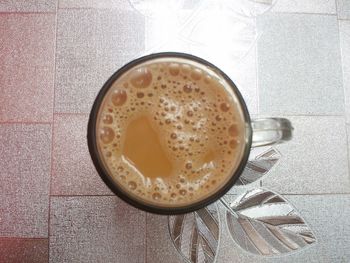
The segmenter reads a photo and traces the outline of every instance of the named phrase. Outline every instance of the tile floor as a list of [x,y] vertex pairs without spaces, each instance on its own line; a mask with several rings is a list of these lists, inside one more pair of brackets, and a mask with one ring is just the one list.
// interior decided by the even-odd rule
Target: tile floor
[[[262,186],[284,195],[299,211],[315,232],[319,242],[309,248],[283,257],[256,257],[243,251],[232,243],[226,227],[222,228],[217,262],[350,262],[350,177],[349,173],[350,129],[350,0],[271,1],[274,7],[262,9],[261,4],[251,5],[254,0],[245,0],[233,2],[222,0],[215,5],[205,0],[164,1],[116,0],[27,0],[0,1],[0,181],[0,262],[182,262],[169,237],[166,217],[144,213],[129,206],[112,194],[98,176],[91,163],[86,144],[86,123],[91,105],[98,90],[111,73],[126,62],[143,54],[167,48],[189,52],[219,59],[214,62],[220,64],[238,85],[253,116],[284,116],[291,119],[295,128],[295,136],[292,142],[277,147],[282,156],[280,162],[262,181]],[[187,18],[189,22],[186,27],[175,34],[176,39],[168,38],[170,34],[159,34],[159,24],[179,26]],[[195,36],[202,41],[205,32],[215,33],[216,42],[206,46],[194,41],[184,43],[182,38]],[[208,28],[208,22],[227,21],[231,35],[226,32]],[[209,48],[218,44],[221,54]],[[167,16],[155,11],[160,6]],[[207,18],[206,24],[201,19],[204,13]],[[222,217],[224,210],[218,205]],[[230,193],[240,192],[240,187]]]

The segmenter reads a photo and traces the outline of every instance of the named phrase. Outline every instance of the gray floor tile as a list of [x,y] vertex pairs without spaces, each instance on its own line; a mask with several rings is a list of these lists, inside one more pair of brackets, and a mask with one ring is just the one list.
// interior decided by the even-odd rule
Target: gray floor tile
[[20,238],[22,239],[10,238],[0,238],[0,262],[5,263],[19,263],[17,262],[26,263],[44,263],[48,262],[48,239],[26,239]]
[[350,21],[344,20],[340,20],[339,23],[340,36],[341,54],[342,58],[343,78],[343,82],[345,94],[345,107],[347,123],[350,123]]
[[341,262],[348,262],[350,255],[350,222],[348,219],[350,215],[350,210],[347,208],[350,201],[350,195],[328,195],[322,196],[318,195],[314,196],[304,195],[299,196],[284,196],[299,212],[313,231],[317,239],[317,243],[309,247],[296,252],[291,253],[284,256],[266,257],[257,256],[244,251],[234,243],[229,233],[224,216],[225,214],[223,206],[220,206],[222,218],[221,241],[218,255],[217,262],[250,262],[313,262],[318,263]]
[[343,117],[290,117],[294,127],[294,136],[292,141],[276,146],[282,156],[280,163],[267,174],[263,180],[263,186],[281,193],[300,194],[323,193],[350,193],[350,186],[349,173],[347,161],[346,136],[346,129]]
[[319,13],[336,14],[336,5],[335,0],[310,0],[306,1],[302,0],[296,0],[292,1],[288,0],[277,0],[275,3],[274,7],[272,9],[273,12],[284,12],[311,13]]
[[293,14],[268,14],[258,18],[258,28],[262,34],[258,42],[258,61],[259,107],[260,113],[267,114],[289,114],[342,115],[344,111],[344,95],[341,76],[341,63],[339,46],[338,23],[336,17],[332,16]]
[[350,125],[347,125],[347,129],[348,143],[348,152],[349,166],[350,168]]
[[234,81],[241,93],[247,105],[248,109],[251,114],[258,114],[258,105],[257,70],[256,47],[252,49],[243,59],[232,65],[232,70],[228,73],[230,78]]
[[131,207],[116,197],[51,197],[50,226],[50,262],[116,262],[121,263],[144,262],[145,252],[145,213]]
[[59,3],[59,8],[101,8],[103,9],[116,8],[124,10],[126,8],[132,9],[132,6],[128,0],[60,0]]
[[53,142],[53,170],[51,182],[51,195],[92,195],[113,194],[104,183],[96,171],[89,154],[86,138],[87,130],[88,115],[79,115],[66,114],[62,115],[55,115]]
[[61,112],[88,113],[96,95],[104,83],[110,76],[114,72],[121,66],[135,57],[140,52],[144,49],[144,21],[142,16],[135,11],[123,10],[111,11],[107,10],[73,9],[61,9],[58,13],[57,44],[56,60],[57,60],[56,72],[57,76],[57,81],[55,89],[55,112]]
[[343,19],[350,19],[350,1],[348,0],[337,0],[338,18]]
[[147,234],[146,238],[147,250],[146,262],[149,263],[157,262],[178,263],[183,263],[182,259],[179,255],[171,240],[168,228],[168,217],[164,216],[151,214],[147,214]]
[[7,0],[3,1],[0,1],[0,12],[55,12],[56,10],[57,0]]
[[0,179],[1,182],[0,187],[0,236],[27,237],[47,237],[48,229],[49,181],[50,177],[51,145],[51,129],[50,125],[35,125],[7,124],[5,125],[0,125],[0,156],[1,160]]
[[52,120],[52,115],[54,84],[54,68],[55,18],[55,14],[0,14],[0,59],[1,63],[0,72],[0,106],[0,121],[35,121],[44,122]]

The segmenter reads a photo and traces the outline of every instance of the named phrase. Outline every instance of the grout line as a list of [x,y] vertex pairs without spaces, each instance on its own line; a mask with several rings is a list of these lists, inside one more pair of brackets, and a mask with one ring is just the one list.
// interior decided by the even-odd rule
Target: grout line
[[[302,194],[286,193],[276,191],[276,193],[282,196],[350,196],[350,192],[348,193],[306,193]],[[236,196],[242,194],[240,193],[231,193],[229,194],[224,195],[226,196]],[[268,190],[271,189],[273,192],[274,190],[269,187],[270,188],[264,188],[264,186],[261,187]]]
[[337,17],[338,21],[339,19],[339,15],[338,10],[339,12],[338,4],[338,0],[333,0],[335,1],[335,5]]
[[77,113],[63,112],[54,112],[54,115],[75,115],[86,116],[90,114],[88,113]]
[[339,21],[350,21],[350,18],[338,18]]
[[[255,65],[256,83],[256,87],[257,105],[257,113],[260,114],[260,97],[259,80],[259,74],[258,53],[258,49],[259,39],[258,39],[255,44]],[[257,31],[256,30],[256,34],[258,34],[257,19],[255,19],[255,27]]]
[[350,195],[350,192],[346,193],[310,193],[300,194],[288,193],[276,192],[279,194],[285,196],[336,196],[343,195],[345,196]]
[[52,14],[56,14],[56,12],[48,11],[37,11],[39,12],[31,11],[33,12],[27,11],[23,12],[19,11],[0,11],[0,16],[3,15],[41,15]]
[[90,7],[60,7],[57,9],[62,10],[103,10],[118,9],[117,7],[104,8]]
[[80,198],[89,197],[118,197],[114,194],[108,194],[102,195],[104,194],[100,195],[96,194],[88,195],[77,195],[71,194],[69,195],[55,194],[50,196],[56,198],[74,197]]
[[58,1],[56,2],[55,23],[55,30],[54,37],[55,35],[54,42],[54,74],[53,79],[54,77],[53,86],[53,96],[52,117],[51,138],[51,167],[49,181],[49,191],[48,218],[48,263],[50,260],[50,229],[51,221],[50,223],[51,207],[51,184],[53,173],[53,166],[54,146],[54,131],[55,117],[54,113],[55,105],[55,100],[56,80],[56,59],[57,39],[57,33],[58,23],[57,25],[58,17],[58,13],[57,15],[58,7]]
[[145,238],[144,242],[145,246],[144,262],[146,263],[147,261],[147,227],[148,229],[147,220],[148,213],[147,212],[143,212],[145,213]]
[[340,21],[339,19],[337,23],[338,33],[338,37],[341,65],[341,73],[342,79],[341,77],[342,82],[344,99],[343,98],[345,117],[345,125],[346,143],[347,147],[346,148],[347,155],[348,171],[348,178],[350,181],[350,174],[349,176],[350,170],[350,161],[349,142],[350,137],[347,127],[347,101],[348,103],[347,94],[347,90],[345,86],[344,79],[345,74],[344,67],[344,56],[343,44],[342,46],[343,41],[342,41],[344,36],[341,34]]
[[348,126],[345,122],[346,141],[347,148],[346,152],[347,150],[348,169],[348,178],[350,181],[350,135],[348,131]]
[[335,115],[329,114],[331,115],[323,114],[295,114],[277,113],[260,113],[259,114],[250,114],[254,116],[254,115],[258,118],[263,117],[274,117],[270,115],[281,116],[298,117],[326,117],[341,118],[345,118],[344,112],[343,114]]
[[340,30],[340,21],[337,21],[338,39],[338,45],[340,56],[341,69],[340,70],[341,78],[341,82],[343,90],[343,102],[345,118],[345,123],[346,121],[346,113],[347,115],[346,106],[347,102],[346,93],[346,88],[344,84],[344,73],[345,75],[344,69],[343,52],[344,52],[342,48],[342,38]]
[[0,125],[14,125],[18,124],[29,125],[37,124],[48,125],[52,124],[52,121],[45,122],[41,121],[0,121]]
[[5,239],[9,239],[24,240],[48,240],[48,238],[42,237],[24,237],[8,236],[0,236],[0,240]]
[[[121,10],[119,7],[115,6],[111,6],[109,7],[59,7],[59,10],[87,10],[104,11],[121,11]],[[122,10],[123,11],[127,11],[132,10],[130,11],[134,11],[136,10],[132,7],[130,7]]]
[[337,13],[319,13],[303,12],[287,12],[289,11],[285,12],[273,11],[269,13],[272,14],[285,14],[302,15],[310,15],[327,16],[332,16],[337,17]]

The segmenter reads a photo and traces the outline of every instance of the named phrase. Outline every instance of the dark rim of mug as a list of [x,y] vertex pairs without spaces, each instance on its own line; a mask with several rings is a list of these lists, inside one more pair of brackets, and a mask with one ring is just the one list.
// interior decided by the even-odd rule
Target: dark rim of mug
[[[115,72],[105,83],[99,92],[95,100],[90,113],[88,124],[87,138],[89,151],[93,162],[98,173],[106,185],[119,197],[126,202],[135,207],[145,211],[157,214],[170,215],[188,213],[200,209],[216,201],[230,190],[242,173],[247,162],[249,155],[252,142],[252,131],[249,113],[248,112],[247,107],[241,94],[236,86],[233,82],[224,72],[214,65],[203,59],[190,54],[175,52],[163,52],[161,53],[155,53],[138,58],[128,63]],[[242,109],[246,128],[245,126],[247,138],[243,155],[240,164],[231,177],[223,187],[205,199],[190,205],[179,207],[164,207],[143,203],[125,192],[111,177],[105,168],[101,159],[98,153],[98,149],[96,141],[96,126],[97,116],[102,102],[107,92],[115,81],[124,73],[128,70],[144,62],[154,59],[167,57],[180,58],[188,59],[202,64],[209,67],[225,79],[236,95]]]

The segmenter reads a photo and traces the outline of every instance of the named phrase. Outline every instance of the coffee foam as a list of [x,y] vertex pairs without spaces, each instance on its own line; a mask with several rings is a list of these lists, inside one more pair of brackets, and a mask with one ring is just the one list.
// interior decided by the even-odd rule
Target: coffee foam
[[183,206],[197,202],[209,196],[228,181],[240,161],[243,151],[245,138],[243,117],[235,98],[213,72],[196,64],[184,63],[176,63],[162,60],[155,62],[149,62],[130,70],[114,82],[111,88],[105,97],[100,110],[97,122],[98,145],[101,155],[106,166],[117,183],[137,199],[161,206]]

